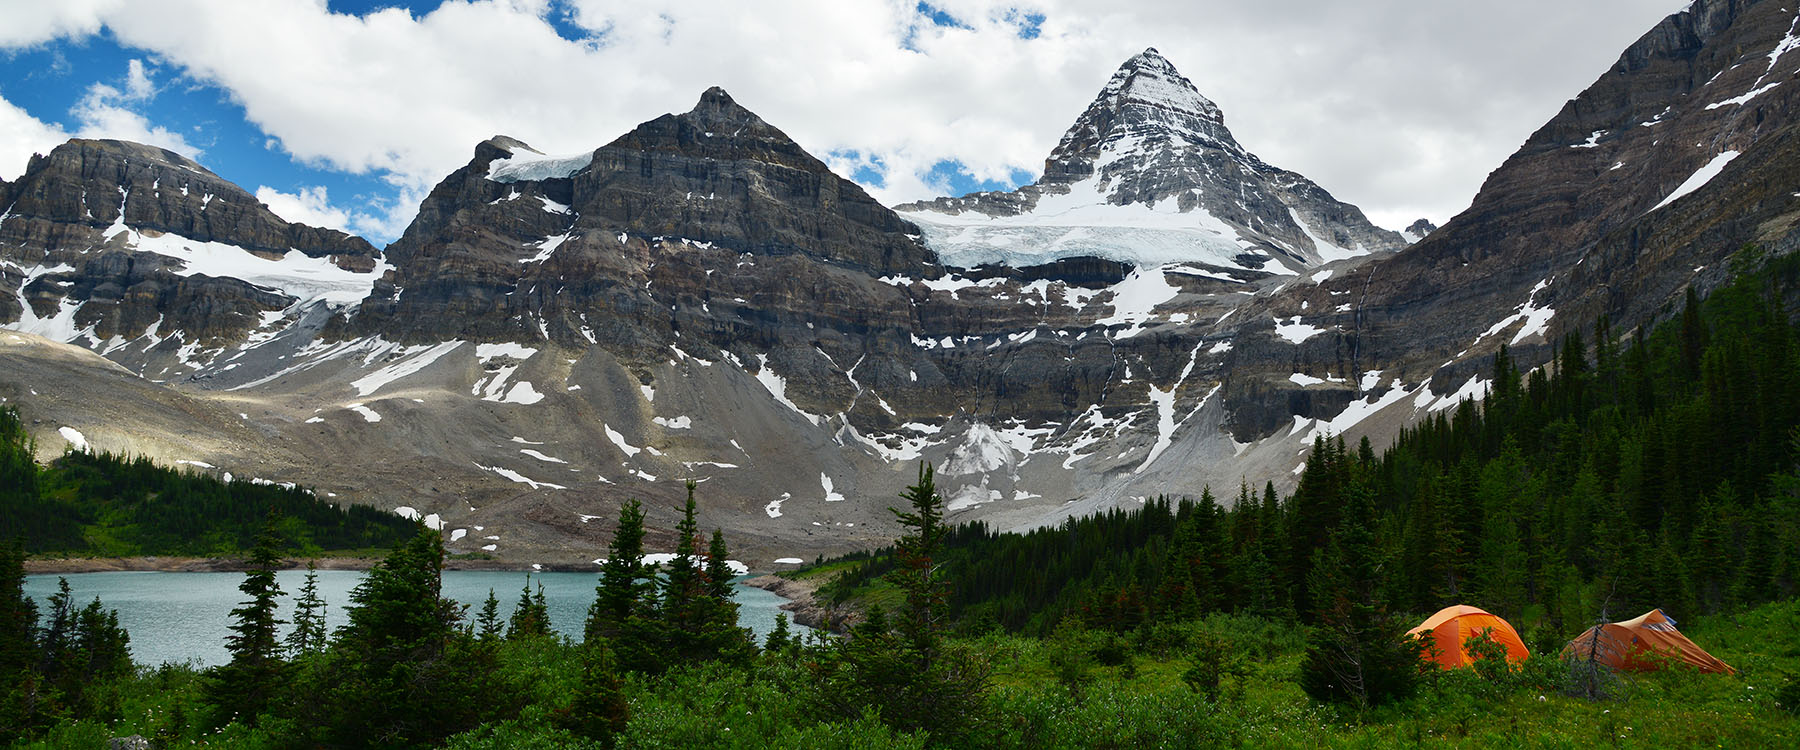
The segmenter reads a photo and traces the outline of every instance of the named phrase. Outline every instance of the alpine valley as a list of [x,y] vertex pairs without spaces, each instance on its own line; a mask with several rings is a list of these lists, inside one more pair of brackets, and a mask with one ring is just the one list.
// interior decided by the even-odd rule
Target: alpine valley
[[1654,27],[1492,172],[1469,208],[1443,225],[1385,230],[1308,178],[1266,163],[1233,137],[1220,110],[1153,48],[1124,61],[1045,159],[1040,179],[1017,189],[885,207],[720,88],[704,91],[690,112],[658,116],[584,154],[547,155],[508,135],[472,144],[469,162],[437,183],[402,236],[384,249],[337,231],[290,223],[203,166],[159,147],[76,139],[38,157],[0,196],[0,397],[18,405],[43,460],[71,447],[133,454],[222,476],[309,487],[320,496],[415,516],[443,533],[448,549],[520,564],[592,565],[626,499],[645,501],[651,549],[670,549],[686,479],[701,483],[700,526],[724,528],[738,557],[754,568],[885,545],[902,531],[888,510],[922,461],[936,467],[951,522],[982,520],[997,529],[1034,529],[1167,495],[1293,485],[1318,435],[1389,444],[1401,429],[1483,396],[1502,345],[1523,371],[1550,361],[1560,337],[1606,318],[1618,338],[1678,314],[1683,296],[1731,281],[1731,254],[1749,242],[1778,257],[1800,247],[1800,15],[1774,1],[1700,0]]

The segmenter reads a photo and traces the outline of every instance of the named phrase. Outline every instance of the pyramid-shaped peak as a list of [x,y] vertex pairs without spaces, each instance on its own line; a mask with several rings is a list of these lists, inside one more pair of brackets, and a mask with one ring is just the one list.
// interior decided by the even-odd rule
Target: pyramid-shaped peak
[[1147,47],[1144,51],[1127,60],[1122,67],[1127,68],[1153,68],[1162,69],[1172,72],[1176,72],[1173,64],[1154,47]]
[[768,127],[761,118],[740,104],[722,87],[714,86],[706,90],[692,109],[681,117],[710,129],[718,129],[730,125],[746,126],[760,129]]
[[1121,65],[1052,152],[1045,165],[1045,180],[1051,182],[1085,179],[1096,161],[1115,161],[1109,156],[1129,151],[1153,150],[1166,146],[1181,150],[1197,147],[1219,147],[1235,153],[1242,152],[1225,127],[1222,112],[1154,48],[1147,48]]
[[707,89],[702,95],[695,108],[708,107],[720,107],[737,106],[735,101],[724,88],[715,85]]
[[1154,48],[1150,47],[1124,62],[1113,75],[1095,105],[1105,103],[1114,108],[1135,104],[1166,107],[1221,123],[1223,119],[1220,109],[1202,94],[1170,61]]
[[705,91],[689,114],[711,116],[740,117],[746,115],[755,116],[737,102],[726,90],[719,86],[712,86]]

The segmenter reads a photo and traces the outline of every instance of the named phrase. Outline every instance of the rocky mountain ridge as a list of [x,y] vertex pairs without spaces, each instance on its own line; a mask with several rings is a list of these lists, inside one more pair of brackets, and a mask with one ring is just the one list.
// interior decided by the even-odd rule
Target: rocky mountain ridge
[[[920,461],[937,465],[953,518],[1026,528],[1163,494],[1292,480],[1314,435],[1387,440],[1397,428],[1480,396],[1490,353],[1505,342],[1527,366],[1543,362],[1559,336],[1610,315],[1618,334],[1663,315],[1688,284],[1706,289],[1728,277],[1731,253],[1748,241],[1780,254],[1796,246],[1794,88],[1796,15],[1771,3],[1704,1],[1660,24],[1492,174],[1469,210],[1444,225],[1324,243],[1384,251],[1331,259],[1319,254],[1317,216],[1286,202],[1305,188],[1236,146],[1216,109],[1153,52],[1128,62],[1057,148],[1038,186],[888,211],[717,88],[686,113],[662,116],[589,153],[551,158],[505,136],[488,140],[432,191],[411,228],[383,253],[330,235],[311,246],[190,166],[125,145],[69,143],[1,192],[0,270],[19,307],[8,333],[0,342],[0,398],[22,402],[52,453],[65,426],[95,447],[133,450],[211,470],[293,483],[422,517],[459,553],[577,565],[601,548],[619,501],[646,499],[654,526],[671,527],[682,478],[702,482],[702,523],[725,528],[753,565],[882,544],[895,530],[885,509]],[[1092,207],[1171,212],[1159,217],[1230,216],[1212,197],[1244,209],[1233,252],[1262,253],[1263,268],[1231,255],[1165,262],[1049,253],[959,265],[921,214],[962,219],[974,235],[1069,196],[1055,187],[1094,185]],[[317,262],[304,273],[257,276],[258,262]],[[1350,239],[1366,221],[1351,207],[1335,213]],[[115,162],[135,177],[80,185]],[[111,267],[128,268],[126,294],[107,286]],[[1238,192],[1194,183],[1241,178]],[[81,192],[124,198],[110,210]],[[203,213],[239,205],[235,222]]]
[[925,229],[925,238],[951,266],[998,262],[1021,265],[1087,255],[1144,265],[1195,261],[1222,270],[1297,272],[1333,260],[1396,250],[1406,244],[1396,233],[1373,226],[1356,207],[1341,202],[1303,176],[1268,165],[1237,142],[1224,123],[1223,113],[1153,47],[1124,62],[1050,153],[1038,181],[1013,191],[981,193],[904,205],[896,209]]

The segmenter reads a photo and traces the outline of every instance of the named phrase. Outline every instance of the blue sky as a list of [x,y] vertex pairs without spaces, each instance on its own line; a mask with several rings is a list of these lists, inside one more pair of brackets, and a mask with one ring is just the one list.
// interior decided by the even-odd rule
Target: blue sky
[[[113,102],[160,128],[180,136],[181,143],[158,143],[190,155],[220,175],[253,191],[265,188],[292,195],[326,195],[331,204],[370,207],[376,212],[399,202],[392,172],[384,170],[345,170],[317,159],[296,158],[263,128],[251,122],[230,91],[208,80],[187,75],[182,67],[165,61],[155,50],[130,46],[104,27],[98,33],[5,51],[5,76],[0,78],[0,96],[44,123],[74,135],[93,128],[83,102],[93,102],[97,86],[128,93]],[[1034,179],[1032,172],[1016,168],[1000,179],[978,179],[955,159],[939,159],[924,170],[925,179],[956,196],[979,190],[1006,190]],[[327,4],[332,13],[359,16],[399,8],[416,17],[426,16],[442,2],[333,0]],[[605,34],[577,25],[572,8],[553,4],[540,18],[564,40],[585,45],[604,44]],[[917,3],[919,18],[935,27],[969,28],[947,13],[926,3]],[[888,184],[881,169],[864,166],[845,175],[875,189]],[[132,65],[138,65],[152,85],[147,96],[129,96]],[[848,148],[833,153],[843,161],[883,165],[881,157]],[[393,239],[398,227],[353,226],[380,244]],[[1020,14],[1021,37],[1036,37],[1041,14]],[[649,120],[658,113],[644,112],[641,119]]]
[[[308,3],[304,0],[0,0],[0,177],[16,178],[27,156],[72,135],[142,139],[194,155],[202,164],[260,196],[285,217],[355,231],[380,244],[397,237],[432,184],[467,161],[475,143],[495,133],[516,136],[551,154],[587,151],[662,113],[686,110],[706,87],[716,84],[886,203],[1012,187],[1033,180],[1051,146],[1121,61],[1155,45],[1224,110],[1238,140],[1270,162],[1305,174],[1390,227],[1423,215],[1440,222],[1466,204],[1483,176],[1671,7],[1635,0],[1596,0],[1573,9],[1551,0],[1453,8],[1427,0],[1396,0],[1352,9],[1320,0],[1289,0],[1253,5],[1213,0],[955,0],[788,0],[760,3],[702,0],[445,0]],[[1369,38],[1407,38],[1408,45],[1370,45]]]
[[326,168],[292,158],[261,129],[247,121],[243,108],[233,101],[229,92],[215,85],[184,76],[179,68],[159,64],[153,52],[122,45],[111,33],[102,33],[81,39],[10,52],[5,59],[7,74],[0,82],[0,95],[44,122],[75,135],[84,128],[81,106],[98,84],[127,92],[130,67],[135,59],[144,69],[154,89],[147,98],[121,103],[155,125],[178,134],[199,153],[190,154],[213,171],[253,192],[261,185],[292,193],[321,187],[338,202],[381,204],[394,198],[394,187],[375,172],[356,173]]

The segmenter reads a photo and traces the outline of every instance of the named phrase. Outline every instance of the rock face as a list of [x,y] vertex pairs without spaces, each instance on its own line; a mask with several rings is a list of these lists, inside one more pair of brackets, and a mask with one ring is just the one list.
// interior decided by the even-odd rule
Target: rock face
[[118,141],[73,140],[44,155],[34,156],[21,179],[0,189],[0,203],[6,206],[0,227],[0,315],[9,327],[66,341],[78,339],[141,363],[189,361],[201,349],[218,351],[285,317],[298,316],[306,302],[352,305],[368,292],[382,255],[364,240],[336,231],[285,222],[243,190],[188,159],[159,148]]
[[[837,176],[779,131],[714,87],[686,114],[659,117],[589,154],[548,158],[516,140],[498,136],[477,146],[473,161],[438,184],[403,237],[387,250],[399,268],[358,314],[354,329],[415,340],[529,337],[573,345],[593,344],[596,336],[660,349],[682,328],[677,301],[658,298],[694,290],[698,304],[773,316],[783,307],[838,309],[860,327],[904,325],[903,301],[890,293],[886,302],[836,289],[819,300],[805,292],[830,278],[897,273],[937,277],[931,252],[911,237],[918,230],[869,197],[860,187]],[[692,275],[732,267],[732,277],[698,283]],[[621,330],[631,317],[652,330]],[[736,272],[759,263],[767,274],[758,271]]]
[[[701,482],[701,523],[727,530],[738,557],[757,566],[887,543],[897,531],[886,509],[920,463],[935,465],[953,520],[1024,529],[1168,494],[1292,481],[1315,435],[1386,442],[1401,427],[1481,395],[1492,352],[1503,343],[1527,366],[1547,360],[1554,340],[1607,314],[1617,335],[1660,318],[1690,284],[1704,290],[1729,278],[1732,253],[1748,241],[1780,254],[1800,246],[1797,14],[1776,4],[1702,0],[1656,27],[1491,175],[1470,209],[1439,228],[1415,222],[1406,238],[1380,230],[1306,180],[1263,164],[1233,140],[1216,108],[1152,51],[1128,61],[1055,151],[1035,186],[886,210],[717,89],[686,114],[661,116],[593,152],[550,158],[504,136],[488,140],[434,189],[405,235],[380,255],[355,239],[279,223],[244,193],[177,155],[127,144],[73,141],[0,190],[0,307],[24,333],[0,334],[0,397],[21,404],[45,450],[59,450],[65,425],[94,445],[284,482],[414,515],[444,532],[451,551],[547,565],[585,565],[602,552],[620,501],[647,501],[652,549],[669,549],[684,478]],[[1083,228],[1096,241],[1079,247],[1053,240]],[[993,252],[1008,237],[1034,252]],[[975,240],[946,243],[945,226]]]
[[1328,261],[1399,249],[1405,244],[1398,234],[1373,226],[1356,207],[1338,201],[1309,179],[1269,165],[1240,145],[1225,126],[1223,113],[1153,48],[1126,61],[1050,153],[1039,181],[1010,192],[991,192],[905,205],[898,210],[924,228],[927,242],[951,265],[969,266],[987,263],[1030,265],[1057,258],[1090,255],[1141,265],[1194,261],[1223,269],[1297,271]]
[[1414,222],[1401,232],[1402,237],[1409,243],[1414,243],[1427,236],[1438,229],[1437,225],[1424,218],[1420,218]]
[[[1271,400],[1264,385],[1300,362],[1332,362],[1347,375],[1345,384],[1313,386],[1338,389],[1359,404],[1374,401],[1390,388],[1480,395],[1491,354],[1504,343],[1526,367],[1549,360],[1551,345],[1572,330],[1591,342],[1596,320],[1607,315],[1615,337],[1666,317],[1687,286],[1708,290],[1730,278],[1731,256],[1747,242],[1783,254],[1799,244],[1800,201],[1791,190],[1800,167],[1796,113],[1800,103],[1800,59],[1795,12],[1776,3],[1703,0],[1659,23],[1490,175],[1470,208],[1402,253],[1384,257],[1316,286],[1297,287],[1247,308],[1234,322],[1236,342],[1270,337],[1286,321],[1321,331],[1295,347],[1236,349],[1225,397],[1240,441],[1267,434],[1281,425],[1274,415],[1250,419]],[[1378,388],[1357,388],[1359,375],[1374,371]]]

